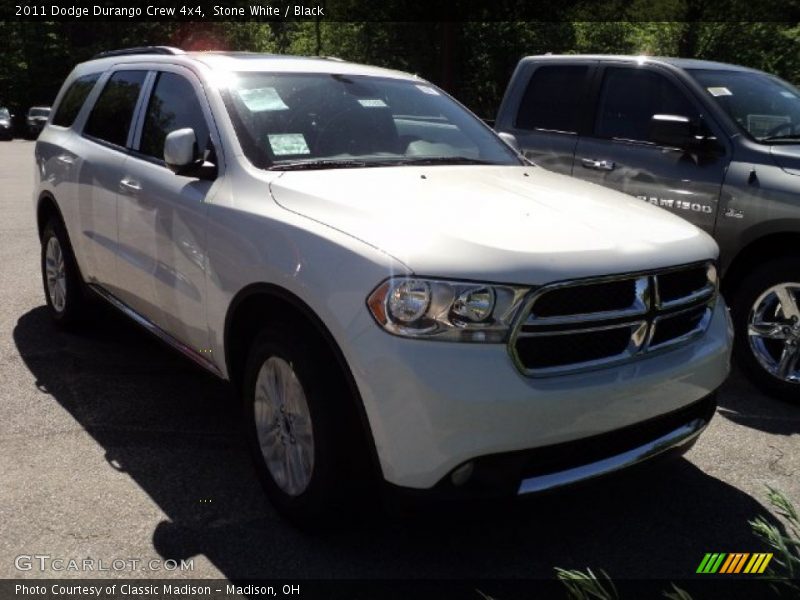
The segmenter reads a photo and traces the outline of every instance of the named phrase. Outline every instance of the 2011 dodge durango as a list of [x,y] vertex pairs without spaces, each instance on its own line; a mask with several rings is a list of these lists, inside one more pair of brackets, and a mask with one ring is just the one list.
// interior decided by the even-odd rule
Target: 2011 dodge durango
[[57,324],[76,325],[93,295],[106,300],[171,346],[233,385],[242,400],[244,424],[260,478],[273,503],[287,516],[306,522],[329,515],[368,480],[392,487],[460,494],[518,494],[550,489],[614,471],[664,452],[684,450],[694,442],[715,411],[715,391],[728,374],[731,334],[726,307],[718,292],[715,241],[687,221],[613,191],[546,171],[529,163],[472,114],[437,87],[413,75],[334,60],[214,52],[192,53],[160,47],[111,52],[77,66],[66,80],[35,149],[38,178],[34,198],[42,247],[41,263],[47,304]]

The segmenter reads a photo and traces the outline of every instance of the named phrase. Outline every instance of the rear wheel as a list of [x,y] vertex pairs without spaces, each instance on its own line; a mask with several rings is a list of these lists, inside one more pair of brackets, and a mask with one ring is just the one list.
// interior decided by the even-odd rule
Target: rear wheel
[[71,248],[66,230],[60,219],[53,216],[44,228],[41,243],[41,268],[46,302],[52,317],[57,324],[67,326],[75,323],[84,312],[86,301],[81,276]]
[[357,491],[368,479],[368,471],[357,467],[364,464],[360,443],[361,433],[351,417],[349,391],[321,345],[304,327],[274,326],[264,330],[256,337],[249,354],[243,385],[244,420],[249,444],[259,478],[268,496],[278,511],[299,525],[314,527],[329,523],[331,519],[351,512]]
[[800,401],[800,258],[791,257],[772,260],[759,266],[758,270],[748,274],[737,288],[732,306],[736,335],[735,353],[738,363],[756,385],[769,395],[794,402]]

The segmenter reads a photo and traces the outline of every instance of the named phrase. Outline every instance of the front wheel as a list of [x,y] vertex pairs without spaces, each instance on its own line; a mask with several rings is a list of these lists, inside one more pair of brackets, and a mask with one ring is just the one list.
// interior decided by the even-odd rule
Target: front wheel
[[276,326],[264,330],[257,336],[251,348],[245,373],[243,389],[244,420],[249,444],[259,478],[268,496],[279,512],[301,526],[314,527],[329,523],[333,517],[345,514],[352,505],[352,492],[366,475],[352,468],[361,462],[356,441],[360,436],[348,414],[352,399],[348,397],[347,387],[318,343],[300,327]]
[[800,401],[800,258],[789,257],[768,261],[746,276],[736,291],[732,309],[736,334],[735,355],[740,366],[755,384],[766,393],[774,397],[796,402]]

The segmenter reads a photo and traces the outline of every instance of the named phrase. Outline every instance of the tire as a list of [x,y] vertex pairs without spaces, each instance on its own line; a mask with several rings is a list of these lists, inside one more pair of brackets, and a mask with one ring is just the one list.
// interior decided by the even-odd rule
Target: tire
[[[758,388],[770,396],[793,402],[800,402],[800,257],[786,257],[775,259],[759,264],[757,268],[746,275],[734,291],[731,309],[735,330],[734,354],[738,365]],[[780,297],[785,297],[789,308],[785,311]]]
[[41,243],[41,266],[44,291],[48,310],[56,324],[66,327],[76,324],[84,314],[87,302],[84,290],[85,286],[76,263],[65,227],[59,218],[53,216],[44,228]]
[[[334,520],[349,515],[357,504],[359,491],[367,488],[370,479],[363,450],[363,433],[352,413],[353,400],[345,381],[313,332],[302,326],[275,325],[261,331],[251,346],[243,380],[243,421],[249,446],[259,479],[267,495],[278,512],[302,528],[315,529],[331,525]],[[270,385],[269,381],[279,381],[277,385]]]

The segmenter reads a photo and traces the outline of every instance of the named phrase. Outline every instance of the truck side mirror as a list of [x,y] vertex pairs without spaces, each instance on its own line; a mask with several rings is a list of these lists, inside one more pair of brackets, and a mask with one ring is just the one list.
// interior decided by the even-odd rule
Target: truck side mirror
[[[196,135],[192,128],[183,128],[167,133],[164,144],[164,161],[167,167],[176,174],[203,179],[213,180],[217,175],[217,168],[215,163],[206,161],[197,147]],[[209,154],[214,156],[213,147]],[[213,157],[209,159],[215,161]]]
[[165,139],[164,146],[164,160],[168,168],[177,174],[182,174],[198,163],[202,161],[196,148],[196,138],[194,130],[190,128],[182,128],[168,133]]
[[521,151],[518,141],[514,135],[506,132],[501,132],[497,135],[519,155]]
[[649,140],[659,145],[683,149],[688,147],[694,140],[694,127],[690,118],[681,115],[665,114],[656,114],[651,117]]

